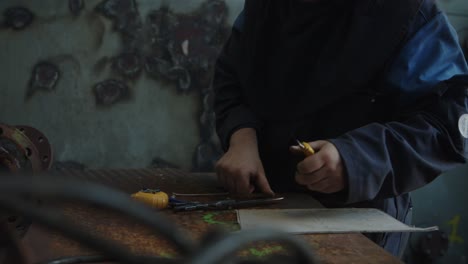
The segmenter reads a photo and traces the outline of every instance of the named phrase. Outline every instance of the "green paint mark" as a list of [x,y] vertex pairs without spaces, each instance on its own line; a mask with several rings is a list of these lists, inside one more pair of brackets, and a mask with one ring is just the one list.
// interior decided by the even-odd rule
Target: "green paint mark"
[[259,250],[255,248],[250,248],[249,251],[253,256],[260,257],[264,257],[271,254],[278,252],[283,251],[283,247],[281,246],[275,246],[271,247],[268,247],[264,248],[261,250]]
[[165,252],[160,252],[159,255],[160,257],[169,258],[173,258],[174,256],[173,254]]
[[206,223],[211,224],[213,224],[226,225],[227,223],[219,221],[218,221],[214,219],[219,213],[206,213],[203,217],[203,219]]

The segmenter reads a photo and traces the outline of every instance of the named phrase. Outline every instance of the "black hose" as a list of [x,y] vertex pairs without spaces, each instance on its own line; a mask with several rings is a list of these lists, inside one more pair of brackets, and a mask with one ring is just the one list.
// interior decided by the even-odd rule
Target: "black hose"
[[112,256],[126,263],[148,263],[148,258],[144,258],[132,255],[123,248],[115,243],[101,239],[101,238],[94,236],[82,231],[78,226],[68,223],[64,217],[46,208],[38,208],[33,206],[29,203],[12,198],[0,197],[0,207],[6,208],[8,210],[24,215],[45,226],[51,229],[60,231],[69,237],[93,248],[102,251],[105,255]]
[[93,256],[75,256],[59,258],[57,259],[45,262],[42,264],[76,264],[89,263],[104,262],[108,262],[115,261],[115,259],[109,257],[97,255]]
[[[243,247],[253,242],[278,242],[293,250],[292,258],[288,262],[292,263],[307,264],[317,263],[313,256],[312,251],[305,242],[296,237],[273,230],[262,230],[241,231],[229,236],[221,236],[201,247],[196,248],[193,242],[186,236],[172,223],[167,220],[160,214],[141,204],[130,199],[128,195],[122,193],[103,186],[71,180],[66,180],[55,178],[34,176],[28,177],[3,178],[0,187],[0,207],[4,207],[8,210],[24,215],[43,225],[61,232],[65,235],[80,242],[89,247],[100,251],[111,259],[103,256],[91,256],[71,257],[54,260],[46,264],[61,264],[84,263],[94,261],[114,260],[126,263],[183,263],[200,264],[209,264],[222,263],[231,258]],[[46,207],[38,208],[22,198],[24,194],[33,196],[63,199],[74,201],[83,201],[112,209],[139,220],[154,229],[158,234],[162,235],[174,244],[184,254],[181,260],[147,256],[135,256],[117,244],[94,236],[81,230],[79,226],[68,223],[65,217]],[[276,264],[278,259],[272,259]],[[256,263],[254,261],[244,263]],[[242,259],[237,262],[242,263]]]
[[191,254],[195,247],[194,243],[171,222],[161,214],[140,203],[130,199],[129,195],[114,190],[101,185],[73,180],[65,180],[57,178],[32,176],[34,177],[27,177],[3,178],[0,187],[0,197],[4,195],[11,198],[11,195],[26,194],[36,195],[40,198],[47,197],[63,199],[84,201],[112,209],[133,218],[143,222],[172,243],[184,254]]
[[[90,263],[113,262],[118,262],[117,258],[112,258],[104,256],[98,255],[93,255],[89,256],[74,256],[59,258],[45,262],[41,263],[42,264],[80,264]],[[164,258],[155,257],[151,257],[147,262],[148,263],[157,264],[155,263],[162,264],[173,264],[180,263],[175,260]]]

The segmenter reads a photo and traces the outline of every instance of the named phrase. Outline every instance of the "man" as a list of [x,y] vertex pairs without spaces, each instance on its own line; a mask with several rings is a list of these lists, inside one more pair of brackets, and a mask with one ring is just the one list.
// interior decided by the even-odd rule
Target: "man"
[[[432,0],[246,0],[243,12],[236,20],[232,33],[217,62],[214,81],[217,131],[226,152],[217,165],[218,179],[230,192],[249,193],[255,190],[268,193],[307,189],[326,206],[377,207],[403,222],[409,222],[411,207],[409,192],[430,182],[443,172],[466,162],[468,138],[468,70],[454,30]],[[407,239],[400,233],[387,234],[374,234],[369,237],[394,255],[401,256]],[[305,158],[295,155],[295,138],[310,142],[317,154]]]

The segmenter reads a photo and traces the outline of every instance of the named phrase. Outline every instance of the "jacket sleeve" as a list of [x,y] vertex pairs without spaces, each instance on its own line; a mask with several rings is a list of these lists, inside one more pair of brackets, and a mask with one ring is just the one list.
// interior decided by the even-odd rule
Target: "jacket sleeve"
[[238,70],[241,65],[240,61],[241,55],[241,44],[240,40],[243,23],[243,13],[236,20],[230,37],[226,43],[216,63],[213,83],[214,95],[214,109],[216,116],[216,129],[222,145],[225,152],[229,147],[230,136],[237,130],[241,128],[250,127],[258,130],[260,127],[260,123],[253,113],[245,103],[241,89],[241,85],[238,74]]
[[440,12],[419,29],[405,45],[393,64],[388,75],[388,83],[391,88],[402,96],[401,105],[410,106],[398,111],[396,121],[385,123],[373,123],[349,132],[338,138],[330,140],[338,149],[347,170],[348,184],[347,203],[386,198],[409,192],[429,183],[442,173],[466,162],[468,155],[468,133],[466,126],[468,119],[468,69],[455,33],[444,14]]

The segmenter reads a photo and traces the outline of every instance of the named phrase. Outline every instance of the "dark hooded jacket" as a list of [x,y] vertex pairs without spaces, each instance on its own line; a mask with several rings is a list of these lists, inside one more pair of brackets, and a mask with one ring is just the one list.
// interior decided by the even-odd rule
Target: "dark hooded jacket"
[[[236,21],[231,35],[218,59],[214,78],[215,106],[218,133],[225,151],[229,148],[230,135],[240,128],[251,127],[257,130],[260,155],[269,181],[275,191],[302,191],[294,182],[295,167],[298,160],[287,151],[296,138],[304,141],[329,140],[337,147],[346,168],[347,188],[342,192],[328,195],[317,193],[311,193],[326,206],[335,207],[347,206],[379,208],[403,222],[408,222],[407,215],[411,208],[409,192],[428,184],[443,172],[465,162],[468,156],[466,133],[458,124],[468,112],[468,69],[454,31],[433,0],[334,0],[311,3],[295,0],[246,0],[244,10]],[[403,246],[401,234],[374,234],[369,237],[393,254],[400,255]]]

